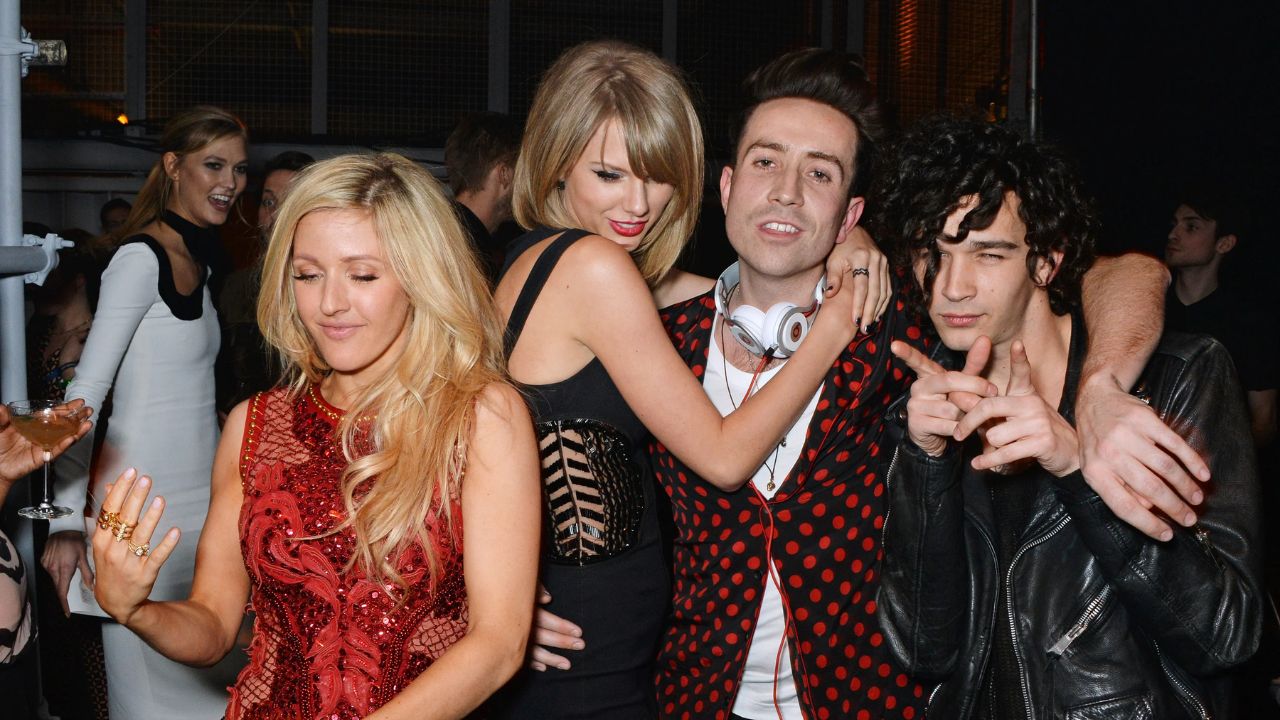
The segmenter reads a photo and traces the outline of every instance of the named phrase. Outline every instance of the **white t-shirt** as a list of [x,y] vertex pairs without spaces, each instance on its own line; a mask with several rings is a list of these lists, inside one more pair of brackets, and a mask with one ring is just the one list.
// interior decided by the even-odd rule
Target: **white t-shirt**
[[[769,564],[771,579],[765,585],[759,617],[751,639],[741,684],[732,709],[733,714],[753,720],[803,720],[785,636],[786,619],[776,569]],[[784,440],[756,471],[752,479],[753,486],[767,499],[774,496],[800,456],[808,427],[815,411],[821,392],[820,386],[800,417],[788,432]],[[719,333],[713,329],[703,383],[705,392],[722,415],[727,415],[740,405],[753,379],[752,373],[742,371],[727,363],[719,344]],[[759,374],[755,381],[754,394],[780,370],[782,363]],[[768,488],[772,477],[775,487]]]

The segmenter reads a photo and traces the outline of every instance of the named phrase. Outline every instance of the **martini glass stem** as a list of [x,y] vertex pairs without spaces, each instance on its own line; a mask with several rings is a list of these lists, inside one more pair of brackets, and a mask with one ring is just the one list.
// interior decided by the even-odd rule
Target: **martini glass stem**
[[42,505],[47,506],[51,505],[50,488],[49,472],[51,457],[51,452],[47,450],[44,453]]

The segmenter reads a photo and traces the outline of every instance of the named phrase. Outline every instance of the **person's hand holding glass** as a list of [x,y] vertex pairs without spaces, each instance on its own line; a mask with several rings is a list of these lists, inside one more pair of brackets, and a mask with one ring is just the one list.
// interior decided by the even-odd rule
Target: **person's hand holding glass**
[[8,403],[0,413],[0,479],[7,485],[35,468],[43,460],[44,480],[41,500],[37,505],[20,508],[18,512],[21,516],[32,519],[48,520],[73,514],[74,509],[52,505],[50,495],[49,462],[87,432],[92,426],[88,419],[92,411],[78,400],[67,403],[51,400],[29,400]]

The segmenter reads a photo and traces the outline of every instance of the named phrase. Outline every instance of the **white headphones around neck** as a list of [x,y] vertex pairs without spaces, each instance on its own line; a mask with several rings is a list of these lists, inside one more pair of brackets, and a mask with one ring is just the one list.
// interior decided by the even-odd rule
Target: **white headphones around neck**
[[722,316],[732,335],[742,346],[755,355],[787,358],[796,351],[810,330],[813,315],[824,299],[825,275],[814,289],[813,302],[808,308],[802,308],[790,303],[776,303],[766,311],[745,304],[730,312],[729,307],[731,295],[740,282],[739,264],[735,262],[724,271],[717,281],[714,295],[718,314]]

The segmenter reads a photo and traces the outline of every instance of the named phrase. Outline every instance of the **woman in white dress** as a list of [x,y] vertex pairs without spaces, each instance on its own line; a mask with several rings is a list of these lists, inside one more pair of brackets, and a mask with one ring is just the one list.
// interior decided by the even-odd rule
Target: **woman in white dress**
[[[161,140],[163,154],[152,169],[125,225],[114,235],[121,242],[102,278],[99,306],[67,399],[80,398],[97,412],[111,392],[112,409],[99,456],[90,464],[93,441],[86,437],[59,460],[56,498],[60,505],[84,508],[87,488],[92,480],[92,517],[108,483],[129,465],[166,480],[167,516],[184,532],[198,537],[209,506],[209,480],[219,433],[214,403],[214,361],[219,347],[219,326],[207,285],[210,257],[218,241],[216,231],[247,182],[246,128],[238,118],[220,109],[202,105],[172,118]],[[165,659],[124,628],[108,622],[103,631],[110,714],[113,719],[221,718],[227,703],[227,690],[246,657],[235,652],[215,668],[195,669]],[[51,523],[49,541],[41,562],[54,578],[66,610],[102,615],[89,589],[93,576],[85,554],[86,517],[77,514]],[[176,552],[158,578],[152,599],[185,599],[194,573],[194,546]]]

